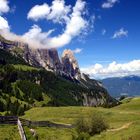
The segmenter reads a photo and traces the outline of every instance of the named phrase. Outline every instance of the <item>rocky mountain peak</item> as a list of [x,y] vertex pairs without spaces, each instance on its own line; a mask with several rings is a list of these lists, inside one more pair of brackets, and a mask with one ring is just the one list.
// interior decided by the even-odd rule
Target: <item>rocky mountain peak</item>
[[74,59],[75,59],[74,56],[74,55],[73,51],[69,49],[65,49],[63,52],[62,57],[68,57]]
[[76,78],[77,80],[81,78],[81,73],[79,68],[78,63],[75,57],[74,58],[74,53],[71,51],[73,50],[68,49],[64,50],[64,51],[62,55],[62,60],[63,70],[64,72],[72,77]]

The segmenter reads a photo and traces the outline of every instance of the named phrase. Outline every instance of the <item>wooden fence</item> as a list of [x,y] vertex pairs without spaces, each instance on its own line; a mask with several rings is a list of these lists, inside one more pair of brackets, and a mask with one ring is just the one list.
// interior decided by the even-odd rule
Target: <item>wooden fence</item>
[[0,124],[7,124],[12,125],[10,124],[17,125],[18,125],[19,132],[21,137],[21,140],[26,140],[26,136],[24,130],[22,126],[27,126],[31,128],[32,127],[49,127],[64,128],[72,128],[75,126],[68,124],[59,124],[48,121],[30,121],[25,119],[19,118],[16,116],[0,116]]
[[20,117],[20,121],[21,121],[23,126],[34,127],[50,127],[63,128],[72,128],[75,126],[68,124],[59,124],[48,121],[30,121],[25,119],[21,119]]
[[0,124],[15,124],[16,126],[18,118],[17,116],[16,116],[0,116]]

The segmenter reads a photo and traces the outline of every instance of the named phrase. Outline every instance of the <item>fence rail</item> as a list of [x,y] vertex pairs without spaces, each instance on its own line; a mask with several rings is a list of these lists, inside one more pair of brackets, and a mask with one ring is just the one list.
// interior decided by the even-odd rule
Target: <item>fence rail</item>
[[33,127],[50,127],[63,128],[73,128],[74,126],[70,124],[61,124],[55,123],[48,121],[30,121],[25,119],[21,119],[20,117],[20,121],[21,121],[23,126],[26,125],[24,126]]
[[0,124],[15,124],[16,126],[18,118],[17,116],[16,116],[0,116]]

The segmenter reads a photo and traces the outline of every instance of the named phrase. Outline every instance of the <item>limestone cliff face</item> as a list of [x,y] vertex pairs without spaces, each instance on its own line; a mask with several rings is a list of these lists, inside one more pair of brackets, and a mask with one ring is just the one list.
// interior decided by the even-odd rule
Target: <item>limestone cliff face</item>
[[50,65],[52,65],[52,67],[54,70],[54,72],[58,72],[58,73],[62,71],[62,65],[60,60],[59,57],[58,53],[56,49],[50,49],[49,52],[50,61]]
[[34,49],[29,47],[28,44],[23,43],[19,42],[13,42],[15,43],[5,45],[5,44],[2,46],[6,46],[10,52],[14,54],[15,55],[19,55],[28,63],[33,66],[40,67],[42,67],[49,71],[50,71],[63,75],[68,76],[72,78],[74,78],[78,80],[81,78],[81,73],[79,68],[78,63],[72,51],[68,49],[69,50],[64,50],[63,54],[62,55],[61,59],[59,58],[58,51],[55,49]]
[[79,68],[78,63],[74,56],[73,52],[71,50],[67,49],[66,51],[65,49],[62,55],[62,62],[64,74],[65,72],[66,74],[71,76],[72,77],[76,78],[78,81],[81,77],[81,73]]
[[26,44],[19,42],[15,42],[15,46],[14,46],[9,49],[12,53],[16,55],[16,54],[20,54],[24,60],[30,64],[30,65],[38,67],[42,67],[49,71],[57,72],[62,70],[62,65],[59,58],[58,53],[56,49],[34,49],[29,47],[28,44]]

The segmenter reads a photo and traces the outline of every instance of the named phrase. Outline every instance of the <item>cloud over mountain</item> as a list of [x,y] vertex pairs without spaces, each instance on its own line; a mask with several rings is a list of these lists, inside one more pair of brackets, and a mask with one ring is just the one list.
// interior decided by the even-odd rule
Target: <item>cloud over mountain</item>
[[0,16],[0,30],[7,29],[9,29],[10,28],[8,22],[4,17]]
[[[90,24],[93,24],[94,20],[90,20],[90,17],[88,20],[86,13],[87,9],[86,8],[86,2],[82,0],[77,0],[74,6],[69,5],[65,5],[65,1],[63,0],[54,0],[53,2],[52,0],[52,5],[50,6],[46,3],[45,3],[41,5],[35,5],[29,12],[27,16],[27,18],[36,21],[43,19],[47,21],[50,21],[54,23],[54,24],[57,23],[61,25],[63,24],[61,33],[57,33],[59,34],[53,37],[51,33],[55,31],[55,29],[51,29],[46,32],[43,31],[40,26],[36,24],[31,27],[27,32],[22,35],[19,36],[13,33],[11,33],[8,23],[5,18],[1,18],[5,24],[0,28],[4,28],[3,32],[1,31],[6,38],[15,40],[17,39],[21,41],[23,41],[27,43],[32,47],[39,48],[57,48],[62,47],[70,43],[72,39],[80,35],[84,30],[85,34],[86,32],[89,28],[89,26],[94,26]],[[8,27],[6,31],[4,27]]]

